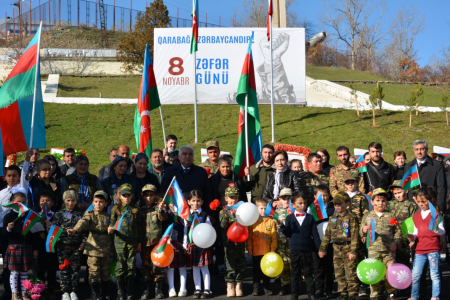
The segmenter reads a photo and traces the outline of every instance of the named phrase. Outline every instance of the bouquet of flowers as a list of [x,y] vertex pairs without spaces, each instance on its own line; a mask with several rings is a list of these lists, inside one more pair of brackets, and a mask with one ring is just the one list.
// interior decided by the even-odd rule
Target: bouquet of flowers
[[30,279],[27,279],[23,280],[22,284],[31,295],[32,300],[36,300],[40,298],[41,297],[41,293],[45,290],[46,286],[46,284],[42,283],[39,279],[33,280],[35,279],[28,280]]

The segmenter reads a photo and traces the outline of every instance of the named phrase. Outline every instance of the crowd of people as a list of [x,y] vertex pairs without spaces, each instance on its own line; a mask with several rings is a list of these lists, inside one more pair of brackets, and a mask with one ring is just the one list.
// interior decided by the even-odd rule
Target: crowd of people
[[[295,159],[290,161],[286,151],[276,151],[272,145],[264,145],[261,152],[262,159],[246,169],[243,178],[233,172],[233,158],[229,155],[220,156],[219,141],[206,142],[208,159],[200,165],[194,165],[194,149],[187,145],[179,147],[177,137],[169,134],[164,150],[154,149],[150,157],[140,152],[132,161],[129,146],[121,145],[109,152],[110,163],[101,169],[98,176],[89,173],[89,158],[84,155],[76,156],[73,148],[64,149],[62,165],[50,154],[41,159],[38,149],[29,149],[21,167],[13,165],[5,169],[5,186],[0,192],[0,205],[15,202],[21,203],[38,213],[45,221],[45,226],[24,236],[22,230],[25,217],[15,208],[0,207],[0,244],[4,267],[2,275],[5,291],[0,299],[29,300],[30,296],[21,282],[29,276],[27,271],[37,267],[36,277],[47,283],[46,298],[53,300],[58,286],[56,274],[59,270],[62,300],[77,300],[80,265],[87,262],[92,299],[111,299],[109,288],[111,258],[116,259],[115,272],[118,300],[133,300],[135,295],[136,254],[140,253],[143,260],[140,274],[145,282],[140,299],[148,299],[154,286],[156,298],[187,296],[187,271],[191,266],[195,286],[194,299],[212,298],[210,272],[225,274],[227,297],[243,297],[242,284],[247,255],[253,258],[253,295],[273,295],[270,280],[262,271],[260,265],[262,257],[269,252],[277,252],[283,259],[284,267],[279,279],[281,283],[280,295],[291,295],[291,299],[298,299],[300,281],[305,281],[308,299],[332,298],[334,277],[338,283],[337,300],[355,300],[359,296],[368,296],[374,300],[382,296],[379,283],[369,287],[360,283],[356,275],[358,263],[367,258],[379,259],[387,266],[399,262],[413,269],[411,290],[398,291],[385,280],[386,299],[394,300],[402,293],[408,293],[412,300],[426,299],[426,271],[429,267],[432,281],[432,300],[440,300],[440,252],[446,248],[445,221],[428,230],[433,207],[444,216],[447,209],[449,170],[444,157],[433,153],[429,155],[427,142],[419,139],[413,143],[414,159],[408,162],[404,151],[395,152],[392,165],[383,158],[382,144],[373,141],[364,157],[368,171],[361,173],[354,165],[356,159],[345,145],[335,150],[339,166],[330,165],[330,153],[321,147],[308,156],[305,162]],[[190,209],[190,214],[213,226],[217,235],[214,245],[207,249],[198,248],[187,236],[193,222],[176,216],[163,199],[175,176]],[[231,242],[226,233],[232,224],[240,201],[251,201],[257,206],[260,216],[256,223],[248,227],[249,237],[245,242]],[[154,265],[150,258],[152,250],[158,243],[166,229],[173,224],[170,242],[175,251],[173,261],[166,269]],[[421,187],[404,191],[400,180],[412,167],[417,166]],[[45,242],[53,225],[64,228],[56,243],[56,253],[47,252]],[[316,222],[309,207],[320,195],[328,217]],[[414,221],[414,232],[405,237],[401,232],[401,225],[411,216]],[[329,222],[322,240],[319,235],[318,225]],[[269,205],[275,209],[278,219],[268,216],[266,210]],[[366,244],[368,230],[374,231],[373,240]],[[175,269],[179,275],[179,289],[175,287]],[[164,283],[168,283],[168,293],[164,288]]]

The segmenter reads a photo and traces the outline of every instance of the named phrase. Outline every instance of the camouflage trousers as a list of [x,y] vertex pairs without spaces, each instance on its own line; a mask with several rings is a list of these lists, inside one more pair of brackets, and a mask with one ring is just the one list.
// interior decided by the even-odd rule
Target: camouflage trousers
[[88,256],[87,260],[87,264],[89,268],[89,281],[90,283],[95,282],[108,281],[109,279],[109,275],[110,257],[102,257]]
[[69,292],[77,292],[78,288],[78,282],[80,266],[80,251],[78,250],[78,246],[71,247],[65,246],[67,247],[57,247],[57,251],[58,261],[60,265],[64,264],[64,260],[69,260],[70,264],[60,271],[60,283],[62,293]]
[[244,273],[246,265],[245,248],[245,242],[243,243],[238,243],[237,245],[229,244],[225,245],[226,272],[225,282],[242,282],[244,278]]
[[367,252],[366,243],[363,243],[360,239],[359,242],[357,253],[357,263],[358,263],[365,259],[367,254]]
[[116,267],[115,269],[116,277],[123,276],[127,276],[133,277],[135,276],[136,262],[136,252],[137,246],[126,242],[116,236],[114,243],[116,251],[117,259]]
[[281,257],[283,260],[283,270],[280,276],[282,286],[286,286],[290,284],[291,272],[290,250],[289,242],[287,241],[279,240],[278,243],[278,247],[277,252]]
[[150,282],[153,274],[154,278],[155,283],[156,282],[163,281],[164,277],[164,272],[163,268],[158,267],[153,264],[151,260],[151,252],[153,248],[153,246],[147,246],[142,248],[141,257],[143,262],[141,270],[145,282]]
[[339,245],[333,244],[334,261],[334,268],[335,278],[338,284],[338,292],[342,295],[348,295],[356,297],[358,293],[359,283],[358,279],[356,275],[356,271],[358,262],[357,259],[350,261],[349,259],[350,249],[350,245]]
[[[387,251],[378,251],[370,250],[369,248],[369,258],[377,259],[378,260],[385,264],[386,268],[396,262],[395,259],[395,252]],[[370,285],[371,292],[370,293],[370,297],[377,297],[381,294],[381,290],[380,283],[376,283],[378,284]],[[388,294],[390,294],[394,293],[396,289],[391,286],[387,280],[385,280],[385,288]]]
[[410,264],[411,254],[411,250],[409,246],[409,242],[406,238],[402,238],[400,246],[397,248],[396,253],[396,262],[399,263],[403,264],[407,266],[412,269],[411,262]]

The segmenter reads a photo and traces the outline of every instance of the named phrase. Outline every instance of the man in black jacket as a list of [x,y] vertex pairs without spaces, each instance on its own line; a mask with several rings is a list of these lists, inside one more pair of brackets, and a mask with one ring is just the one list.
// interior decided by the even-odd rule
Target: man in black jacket
[[406,164],[405,169],[405,173],[412,167],[416,165],[418,166],[419,176],[422,187],[428,186],[432,186],[436,190],[437,194],[437,204],[441,212],[445,212],[447,189],[446,178],[444,170],[442,163],[432,159],[431,157],[427,155],[428,147],[428,143],[424,140],[417,140],[413,142],[414,154],[416,158],[410,162]]
[[366,193],[373,190],[377,188],[381,188],[387,191],[389,187],[393,182],[395,180],[396,172],[393,166],[389,163],[385,161],[382,156],[382,145],[377,142],[371,142],[368,148],[369,150],[370,161],[367,165],[367,172],[369,184],[366,189]]
[[177,181],[183,193],[188,193],[194,189],[201,190],[204,198],[203,201],[202,209],[208,211],[210,210],[209,205],[212,200],[212,191],[209,179],[205,169],[202,168],[193,164],[194,158],[194,149],[187,145],[180,147],[178,158],[180,160],[180,164],[167,168],[161,183],[161,191],[165,193],[170,185],[174,176],[176,176]]

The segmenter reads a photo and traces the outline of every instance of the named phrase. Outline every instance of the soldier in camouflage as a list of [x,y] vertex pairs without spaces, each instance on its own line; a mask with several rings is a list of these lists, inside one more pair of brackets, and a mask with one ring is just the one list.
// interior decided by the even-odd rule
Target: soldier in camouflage
[[108,292],[110,258],[115,255],[113,243],[113,236],[108,234],[107,230],[110,223],[110,215],[106,213],[106,209],[109,197],[107,193],[101,190],[94,193],[93,198],[93,209],[86,212],[83,217],[76,225],[73,229],[68,229],[68,234],[72,235],[79,232],[88,231],[89,235],[87,239],[84,254],[88,256],[87,262],[89,269],[89,279],[91,286],[93,299],[101,300],[103,298],[109,299]]
[[64,205],[62,209],[55,213],[52,223],[47,222],[47,227],[54,225],[63,229],[63,231],[56,243],[58,261],[60,265],[64,265],[66,259],[71,265],[66,265],[60,272],[60,283],[63,294],[62,300],[73,300],[78,299],[76,294],[78,290],[78,279],[80,267],[80,251],[84,250],[87,235],[79,233],[69,236],[67,229],[73,229],[83,215],[81,211],[76,210],[75,211],[78,199],[78,193],[73,189],[69,189],[63,193]]
[[340,165],[332,168],[330,172],[330,178],[329,185],[331,194],[333,197],[339,191],[345,191],[345,187],[344,183],[345,179],[345,174],[350,171],[358,173],[359,191],[363,192],[365,191],[364,186],[364,180],[363,176],[359,172],[349,161],[350,155],[349,149],[345,146],[339,146],[336,151],[337,155],[337,159],[340,161]]
[[324,185],[329,186],[329,182],[330,180],[329,176],[322,171],[322,158],[319,154],[315,153],[311,153],[308,157],[309,171],[300,172],[299,177],[301,190],[304,194],[306,198],[308,207],[314,201],[315,189],[318,185]]
[[[395,263],[395,253],[398,247],[401,243],[401,231],[398,222],[395,218],[393,213],[387,211],[387,200],[389,195],[385,190],[378,188],[373,191],[372,202],[373,210],[364,216],[362,222],[360,229],[360,234],[363,238],[363,242],[366,242],[366,241],[373,219],[375,223],[375,240],[367,242],[370,244],[368,248],[368,257],[381,261],[388,267],[394,263]],[[388,300],[396,300],[396,291],[386,279],[385,283],[385,287],[388,294]],[[371,286],[370,298],[378,298],[381,290],[380,283],[378,283]]]
[[151,251],[158,243],[162,236],[162,222],[167,221],[167,215],[165,207],[165,203],[161,201],[157,204],[158,197],[156,196],[157,190],[155,186],[151,184],[146,184],[142,190],[142,197],[145,202],[143,206],[141,206],[142,219],[145,224],[142,235],[146,238],[142,248],[141,256],[143,259],[142,270],[144,279],[146,283],[144,292],[141,297],[141,299],[147,299],[150,295],[152,273],[153,273],[155,284],[155,298],[160,299],[164,296],[162,292],[162,286],[164,278],[164,269],[154,265],[151,260]]
[[338,291],[341,295],[335,300],[356,300],[358,291],[359,282],[356,275],[358,247],[359,247],[359,225],[358,220],[355,215],[348,210],[350,203],[350,198],[346,192],[339,192],[334,195],[333,201],[336,212],[329,217],[329,222],[319,250],[319,257],[323,258],[327,253],[328,246],[332,243],[334,256],[333,261],[336,280],[338,284]]
[[[397,220],[400,228],[404,221],[408,218],[413,216],[419,209],[416,203],[408,199],[408,193],[401,186],[401,180],[395,180],[391,186],[389,187],[395,199],[389,202],[389,210],[394,216]],[[411,256],[409,244],[409,240],[402,235],[401,244],[396,252],[396,259],[398,263],[401,263],[411,268],[410,262]]]
[[207,159],[201,164],[198,166],[205,168],[209,168],[210,170],[210,176],[212,176],[218,172],[219,170],[219,165],[218,163],[220,155],[220,151],[219,142],[217,141],[208,141],[206,144],[207,154],[209,158]]

